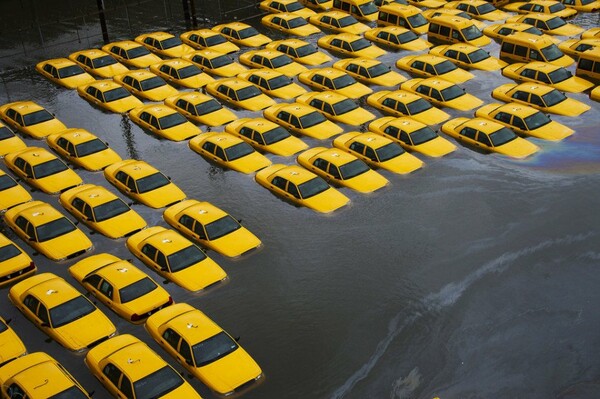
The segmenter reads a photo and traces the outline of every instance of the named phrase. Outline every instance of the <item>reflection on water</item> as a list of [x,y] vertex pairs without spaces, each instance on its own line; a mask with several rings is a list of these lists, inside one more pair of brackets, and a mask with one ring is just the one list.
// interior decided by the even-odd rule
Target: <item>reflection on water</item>
[[123,138],[125,142],[127,150],[127,157],[131,159],[138,159],[138,152],[137,152],[135,139],[132,133],[132,123],[127,114],[123,114],[121,117],[120,127],[122,128]]

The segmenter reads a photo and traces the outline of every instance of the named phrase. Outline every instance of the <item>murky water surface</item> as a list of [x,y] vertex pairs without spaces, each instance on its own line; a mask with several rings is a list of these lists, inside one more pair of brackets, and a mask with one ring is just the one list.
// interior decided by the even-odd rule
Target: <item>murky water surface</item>
[[[524,162],[475,152],[465,147],[440,160],[420,156],[426,167],[406,177],[383,173],[392,182],[388,188],[369,196],[341,189],[352,201],[350,206],[328,217],[284,203],[254,182],[253,177],[213,167],[183,144],[155,139],[123,117],[95,109],[71,91],[53,86],[30,68],[44,56],[27,54],[16,56],[0,88],[0,103],[28,98],[44,105],[68,126],[86,128],[109,142],[123,156],[144,159],[165,172],[192,198],[209,201],[232,213],[263,240],[264,248],[235,262],[210,252],[228,273],[231,281],[202,295],[191,294],[170,283],[166,287],[177,302],[188,302],[205,312],[234,336],[241,336],[241,343],[262,366],[267,378],[259,387],[245,394],[244,398],[432,398],[600,398],[600,317],[596,308],[600,300],[600,211],[600,104],[591,102],[585,94],[568,95],[591,104],[593,109],[578,118],[552,117],[576,130],[575,135],[557,144],[531,139],[543,150]],[[0,311],[24,340],[30,352],[44,350],[62,362],[99,399],[108,395],[83,365],[83,357],[68,352],[32,326],[6,299],[7,289],[1,291]],[[510,81],[498,73],[475,71],[476,78],[462,86],[489,104],[491,89]],[[149,337],[142,327],[130,325],[99,304],[122,333],[134,333],[181,370]],[[133,258],[122,240],[112,241],[95,233],[93,253],[110,252],[122,258]],[[56,264],[39,255],[34,257],[40,272],[54,272],[76,284],[66,271],[73,261]],[[160,211],[137,205],[133,207],[152,225],[166,226]],[[101,174],[77,170],[85,182],[109,186]],[[48,49],[46,57],[65,55],[87,44]],[[113,22],[115,35],[129,38],[127,21]],[[598,26],[598,14],[574,19],[586,27]],[[34,197],[60,207],[56,198],[35,191]],[[390,53],[381,59],[390,65],[407,52]],[[189,379],[205,398],[215,397],[196,380]],[[32,254],[32,250],[2,224],[2,230]],[[294,159],[269,156],[274,162],[294,163]],[[236,111],[239,116],[260,116],[256,112]],[[486,49],[497,56],[499,47],[494,43]],[[135,18],[152,21],[152,12]],[[471,112],[451,112],[453,116],[471,116]],[[330,144],[306,139],[310,146]],[[27,138],[28,145],[46,145]],[[135,259],[134,263],[161,280]],[[5,44],[2,51],[16,50]]]

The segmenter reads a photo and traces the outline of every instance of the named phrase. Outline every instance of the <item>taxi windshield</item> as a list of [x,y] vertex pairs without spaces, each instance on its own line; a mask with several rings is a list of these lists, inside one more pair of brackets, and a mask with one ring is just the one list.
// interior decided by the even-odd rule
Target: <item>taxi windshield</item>
[[103,93],[104,95],[105,102],[107,103],[131,96],[130,95],[130,94],[127,90],[122,87],[120,87],[107,91]]
[[337,115],[341,115],[356,109],[358,108],[358,105],[353,101],[349,99],[345,99],[341,101],[334,104],[333,107],[336,116]]
[[466,40],[473,40],[478,38],[482,36],[483,34],[476,26],[472,25],[468,27],[461,30],[461,31],[463,35]]
[[268,85],[270,90],[274,90],[291,84],[291,79],[283,75],[280,76],[277,76],[269,80],[268,81]]
[[83,393],[80,388],[74,385],[69,388],[59,393],[49,397],[48,399],[85,399],[89,398],[89,396]]
[[223,106],[215,100],[211,98],[211,100],[198,104],[195,107],[198,116],[199,116],[214,112],[223,108]]
[[495,11],[496,9],[492,4],[486,3],[476,7],[477,10],[479,15],[482,15]]
[[568,79],[572,77],[572,73],[566,69],[564,68],[561,68],[549,73],[550,80],[554,83],[558,83]]
[[434,130],[427,126],[411,133],[410,137],[414,145],[419,145],[434,139],[438,137]]
[[536,35],[536,36],[540,36],[544,33],[537,28],[535,27],[531,27],[523,31],[524,32]]
[[381,63],[369,67],[368,69],[367,69],[369,77],[374,78],[390,72],[390,68]]
[[162,173],[158,172],[153,174],[136,180],[137,190],[138,193],[145,193],[151,191],[169,184],[170,182]]
[[108,146],[101,140],[97,138],[79,144],[75,146],[76,153],[78,157],[82,157],[99,152],[105,150]]
[[227,40],[222,36],[217,34],[217,35],[206,37],[205,40],[206,44],[208,47],[213,46],[227,42]]
[[420,13],[407,17],[410,26],[414,28],[422,26],[427,24],[428,22],[426,18]]
[[115,64],[118,62],[110,55],[104,55],[106,56],[99,57],[92,60],[93,68],[95,69],[104,67]]
[[399,43],[404,44],[418,39],[418,37],[415,33],[411,31],[408,31],[401,34],[398,34],[397,36]]
[[266,145],[268,145],[276,143],[291,136],[289,132],[282,127],[277,127],[273,129],[266,132],[262,135],[264,141]]
[[238,101],[242,101],[258,96],[262,94],[260,90],[256,87],[256,86],[252,85],[240,89],[236,91]]
[[121,199],[117,198],[105,203],[97,206],[93,208],[93,212],[95,217],[95,222],[100,222],[106,220],[124,213],[128,212],[130,209]]
[[551,122],[550,118],[545,114],[542,112],[538,111],[536,113],[525,118],[525,123],[527,127],[529,130],[533,130],[545,125]]
[[162,130],[167,129],[183,124],[187,122],[187,119],[182,115],[176,112],[173,112],[175,113],[159,118],[159,124]]
[[407,103],[408,110],[410,115],[414,115],[425,111],[431,108],[432,106],[424,99],[421,98],[419,99],[408,104]]
[[235,61],[226,55],[222,55],[217,57],[210,60],[213,69],[215,68],[219,68],[233,63]]
[[479,62],[488,58],[490,58],[490,55],[485,51],[481,49],[477,49],[477,50],[472,52],[468,54],[468,56],[471,61],[471,63],[475,63]]
[[306,44],[296,49],[297,55],[298,57],[302,57],[310,55],[315,53],[318,51],[314,46],[310,44]]
[[350,76],[345,74],[343,75],[333,79],[333,84],[335,89],[341,89],[348,86],[355,84],[357,82]]
[[151,78],[143,80],[141,83],[142,90],[145,91],[154,89],[166,85],[166,82],[161,78],[157,76]]
[[456,98],[464,95],[465,93],[463,90],[456,85],[454,85],[442,90],[441,93],[444,100],[445,101],[449,101]]
[[96,307],[81,295],[50,309],[50,319],[53,328],[57,328],[72,322],[89,314],[96,310]]
[[273,67],[274,68],[278,68],[292,63],[293,62],[289,56],[283,54],[271,59],[271,63]]
[[144,56],[150,54],[150,51],[145,47],[140,45],[140,46],[130,49],[126,51],[128,59],[132,59]]
[[254,152],[254,148],[244,141],[239,143],[225,149],[226,156],[228,161],[233,161],[248,155]]
[[343,181],[357,176],[369,171],[370,169],[364,162],[358,159],[356,159],[339,167]]
[[388,160],[392,159],[404,153],[404,149],[395,143],[389,143],[383,146],[376,150],[376,152],[379,162],[384,162]]
[[68,233],[77,229],[65,216],[60,218],[52,221],[41,225],[36,228],[37,242],[42,242],[47,241]]
[[329,186],[321,177],[316,177],[299,185],[298,187],[301,194],[302,198],[306,199],[316,195],[322,192],[328,190]]
[[350,43],[350,45],[352,49],[352,51],[358,51],[367,48],[371,46],[371,43],[367,40],[363,38],[354,41]]
[[183,378],[169,366],[165,366],[160,369],[133,383],[133,388],[135,392],[135,397],[140,398],[160,398],[185,383],[184,382]]
[[562,18],[558,17],[554,17],[546,22],[549,29],[551,30],[556,29],[565,25],[566,25],[566,23]]
[[10,129],[4,126],[0,126],[0,140],[4,140],[5,139],[14,137],[15,135]]
[[434,66],[438,75],[444,74],[452,71],[456,69],[458,68],[454,65],[454,64],[447,60],[446,60]]
[[121,303],[127,303],[143,296],[157,289],[157,285],[148,277],[143,278],[123,288],[119,289],[119,294]]
[[228,335],[222,331],[215,335],[193,346],[192,349],[194,356],[196,367],[201,367],[211,363],[219,359],[236,350],[238,347],[237,343]]
[[172,38],[165,39],[161,41],[160,42],[161,47],[163,50],[175,47],[181,45],[182,43],[180,39],[176,37],[170,37]]
[[345,27],[351,25],[356,24],[359,22],[352,16],[346,16],[337,20],[339,24],[340,27]]
[[1,175],[0,178],[0,191],[2,191],[12,187],[16,186],[17,184],[10,176],[6,175]]
[[305,19],[301,17],[298,17],[288,21],[289,28],[294,28],[302,26],[309,24],[308,23]]
[[242,227],[234,218],[229,215],[226,215],[219,219],[206,225],[206,229],[207,235],[209,240],[214,240],[231,233],[236,230]]
[[561,102],[565,101],[567,98],[563,93],[555,89],[542,96],[543,100],[547,107],[553,106],[560,103]]
[[551,45],[541,49],[542,52],[547,61],[552,61],[560,58],[564,55],[562,52],[555,44],[551,44]]
[[56,158],[49,161],[33,166],[34,178],[38,179],[58,173],[67,170],[68,168],[65,163],[60,160]]
[[492,142],[495,147],[505,144],[517,138],[517,135],[511,130],[505,127],[504,127],[490,134],[489,136]]
[[375,6],[373,2],[368,2],[358,6],[363,16],[364,15],[368,15],[373,14],[378,12],[378,8]]
[[54,116],[46,110],[39,110],[28,114],[25,114],[23,117],[25,126],[30,126],[48,121],[54,119]]
[[77,75],[82,74],[85,72],[79,65],[73,65],[58,69],[59,78],[63,79],[66,78]]
[[202,73],[202,71],[195,65],[189,65],[184,67],[177,70],[180,79],[185,79]]
[[259,35],[259,33],[255,28],[251,27],[248,27],[238,31],[239,38],[242,39],[243,39],[257,35]]
[[323,115],[316,111],[314,111],[311,113],[300,117],[300,121],[302,128],[306,129],[307,128],[311,127],[324,122],[326,121],[326,119]]
[[[0,262],[2,262],[12,258],[21,254],[21,252],[13,243],[7,245],[0,248]],[[2,325],[2,323],[0,323],[0,328]]]
[[199,248],[194,245],[190,245],[190,246],[172,254],[167,257],[170,271],[173,273],[180,271],[202,261],[207,258],[206,254]]

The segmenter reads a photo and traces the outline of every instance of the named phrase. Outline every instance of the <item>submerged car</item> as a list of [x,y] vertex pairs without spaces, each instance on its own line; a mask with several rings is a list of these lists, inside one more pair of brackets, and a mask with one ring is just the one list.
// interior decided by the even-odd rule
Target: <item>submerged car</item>
[[16,284],[10,288],[8,297],[11,302],[38,328],[69,350],[81,352],[115,335],[117,331],[112,322],[88,299],[62,278],[52,273],[42,273],[31,277]]
[[156,283],[152,278],[129,262],[107,253],[102,253],[87,257],[69,267],[69,272],[71,276],[96,298],[122,318],[135,324],[140,324],[157,311],[173,304],[173,300],[167,291]]
[[197,136],[189,141],[189,146],[192,150],[201,155],[206,159],[215,163],[222,167],[234,170],[243,173],[252,173],[270,165],[271,161],[263,155],[259,153],[249,144],[245,141],[231,134],[227,133],[210,132]]
[[120,75],[116,75],[113,79],[118,83],[119,83],[133,94],[144,99],[151,101],[162,101],[167,97],[175,95],[179,93],[178,90],[169,85],[159,76],[151,72],[144,70],[134,70]]
[[[5,383],[11,378],[11,373],[7,372],[8,369],[4,369],[1,367],[12,361],[23,356],[27,355],[27,350],[24,344],[17,334],[9,325],[11,321],[10,319],[6,320],[0,317],[0,347],[4,348],[0,355],[0,387],[4,388],[6,387]],[[1,233],[0,237],[4,237]],[[9,393],[5,391],[4,394]]]
[[454,83],[462,83],[474,78],[474,75],[458,67],[447,59],[443,57],[427,54],[412,56],[406,56],[396,61],[396,67],[419,77],[438,77]]
[[382,86],[395,86],[405,81],[405,77],[394,71],[388,66],[379,61],[366,58],[356,58],[352,59],[345,59],[334,62],[333,67],[343,71],[360,82],[366,84],[372,84]]
[[0,214],[5,212],[8,209],[12,207],[32,200],[32,198],[28,191],[15,181],[11,176],[0,170]]
[[113,397],[124,398],[174,398],[201,399],[201,397],[179,373],[144,343],[132,335],[128,334],[123,334],[101,343],[89,351],[85,358],[85,363],[91,372],[104,386]]
[[464,111],[475,108],[483,104],[482,100],[468,93],[462,88],[451,82],[435,77],[437,78],[415,79],[409,80],[401,85],[401,89],[421,95],[426,99],[436,105],[442,106]]
[[204,29],[188,31],[181,34],[180,37],[183,42],[197,49],[211,49],[226,54],[237,52],[240,48],[238,46],[230,42],[222,35],[210,29]]
[[329,90],[337,92],[353,99],[356,99],[372,93],[372,89],[358,82],[348,74],[338,69],[329,67],[325,68],[314,68],[306,72],[301,73],[298,77],[299,81],[309,86],[314,89],[322,91]]
[[176,59],[166,60],[150,66],[149,70],[172,84],[192,89],[198,89],[203,87],[207,84],[214,81],[214,78],[204,72],[196,65],[190,61],[180,58]]
[[341,135],[334,139],[333,144],[336,148],[346,151],[367,163],[370,167],[384,169],[399,174],[403,174],[410,173],[422,167],[423,162],[416,157],[406,152],[399,144],[388,138],[372,133],[349,132]]
[[357,126],[365,123],[371,120],[375,119],[375,115],[363,108],[359,106],[356,102],[341,94],[333,92],[311,92],[298,97],[297,102],[309,105],[319,110],[329,119],[333,121]]
[[505,84],[497,88],[492,91],[492,97],[499,100],[507,102],[514,102],[527,105],[540,110],[560,115],[571,116],[577,116],[589,110],[591,107],[584,103],[574,99],[566,97],[562,92],[552,87],[541,84],[533,83],[523,83],[519,84]]
[[266,45],[267,50],[268,49],[276,50],[288,55],[293,60],[301,64],[315,66],[331,61],[331,57],[320,51],[312,44],[299,39],[287,39],[285,40],[274,41]]
[[289,130],[299,134],[318,139],[326,139],[342,132],[343,129],[325,118],[318,110],[313,107],[299,103],[282,103],[270,107],[264,110],[263,114],[265,118],[280,125]]
[[100,80],[87,85],[80,86],[76,89],[79,95],[90,103],[108,111],[118,113],[124,113],[136,107],[143,105],[142,101],[135,97],[121,85],[111,80]]
[[571,39],[565,40],[558,44],[559,49],[565,54],[570,56],[574,58],[574,59],[578,59],[581,54],[589,50],[596,48],[600,48],[600,38],[594,38],[592,39]]
[[321,177],[297,165],[291,165],[275,164],[258,172],[255,176],[255,180],[261,185],[280,197],[298,206],[303,206],[321,213],[330,213],[348,204],[350,200],[336,189],[332,187]]
[[443,111],[432,106],[429,102],[419,95],[403,90],[397,90],[395,91],[380,91],[367,97],[367,103],[372,106],[388,114],[396,116],[409,116],[414,119],[428,125],[434,125],[442,122],[448,119],[450,115]]
[[105,142],[86,130],[77,128],[71,128],[61,132],[52,134],[46,137],[47,145],[54,151],[74,165],[90,171],[99,171],[112,164],[122,160],[120,156]]
[[258,111],[275,104],[275,101],[263,93],[255,84],[236,78],[223,78],[207,85],[206,88],[207,93],[219,99],[241,108],[252,111]]
[[292,99],[297,97],[302,94],[306,93],[306,89],[295,83],[292,78],[290,78],[279,72],[267,69],[257,69],[242,73],[240,73],[237,77],[254,84],[264,93],[269,96],[285,99]]
[[158,170],[146,162],[139,160],[128,159],[123,161],[115,163],[104,169],[104,175],[108,182],[112,184],[122,192],[136,201],[152,208],[161,208],[175,203],[184,200],[186,197],[185,193],[180,189],[166,176]]
[[7,126],[0,122],[0,158],[5,156],[8,153],[18,151],[23,149],[27,146],[23,140],[19,137]]
[[95,49],[89,49],[75,52],[69,55],[69,59],[75,62],[83,68],[87,72],[103,79],[109,79],[116,75],[124,73],[128,71],[128,68],[124,65],[120,63],[111,55],[103,50]]
[[508,11],[515,12],[519,14],[536,13],[542,13],[551,14],[563,18],[569,18],[574,16],[578,13],[576,9],[564,7],[566,6],[559,1],[549,0],[533,0],[526,2],[520,1],[507,4],[503,8]]
[[305,19],[309,18],[311,16],[317,14],[312,10],[307,8],[300,2],[296,0],[262,0],[258,5],[259,9],[261,9],[271,13],[281,14],[282,13],[292,13],[296,14]]
[[591,13],[600,11],[600,0],[561,0],[564,5],[568,7],[576,10],[580,12],[589,12]]
[[195,51],[184,56],[183,58],[192,62],[205,72],[221,77],[233,77],[247,70],[247,68],[234,61],[232,57],[228,55],[212,49],[204,49]]
[[48,258],[57,261],[74,258],[83,254],[91,249],[93,244],[86,235],[61,213],[49,204],[36,200],[15,206],[7,211],[4,215],[5,222],[18,236],[36,250]]
[[211,28],[212,30],[221,34],[233,43],[239,46],[250,47],[261,47],[273,41],[265,35],[261,34],[253,27],[247,24],[240,22],[232,22],[224,24],[218,25]]
[[313,25],[308,23],[306,18],[296,13],[289,13],[285,12],[283,13],[271,14],[264,16],[261,20],[262,24],[270,28],[280,31],[289,35],[293,35],[305,37],[315,34],[321,33],[320,29]]
[[495,8],[493,4],[484,0],[461,0],[459,1],[451,1],[444,5],[444,7],[458,9],[467,13],[476,19],[486,21],[502,21],[509,17],[509,14]]
[[143,218],[120,198],[102,186],[90,184],[85,184],[66,191],[59,196],[59,203],[71,214],[85,225],[107,237],[114,239],[128,236],[145,228],[147,224]]
[[530,24],[526,23],[516,23],[512,23],[496,24],[492,24],[483,28],[483,33],[487,36],[492,38],[498,41],[502,41],[505,37],[512,34],[521,32],[528,33],[533,35],[542,37],[546,37],[555,43],[560,42],[560,39],[545,34],[540,30],[534,26]]
[[162,138],[174,141],[180,141],[187,140],[203,132],[197,126],[190,122],[180,113],[175,109],[164,105],[148,104],[134,109],[129,112],[130,119],[141,127]]
[[525,158],[537,152],[540,148],[524,139],[517,136],[513,131],[498,123],[486,119],[478,118],[471,119],[460,117],[451,120],[443,124],[441,128],[443,132],[459,141],[471,146],[487,152],[493,152],[515,158]]
[[292,135],[284,128],[276,123],[263,118],[242,118],[228,124],[225,128],[227,132],[244,140],[259,151],[268,152],[281,156],[290,156],[307,148],[309,146],[298,138]]
[[432,46],[430,42],[420,38],[417,34],[406,28],[397,26],[385,26],[387,27],[374,28],[364,33],[365,38],[373,42],[380,44],[399,50],[417,51],[424,50]]
[[443,45],[432,48],[429,52],[430,54],[446,58],[461,68],[470,69],[475,69],[487,71],[493,71],[501,69],[508,65],[507,63],[497,58],[490,55],[490,53],[476,46],[464,43],[456,43],[449,45]]
[[187,118],[196,123],[204,124],[208,126],[219,126],[231,122],[237,118],[233,112],[225,108],[217,101],[213,98],[207,95],[195,92],[186,92],[166,99],[164,100],[165,105],[179,112]]
[[546,34],[565,36],[574,36],[582,33],[584,29],[576,25],[565,22],[561,17],[550,14],[538,13],[531,13],[529,14],[512,16],[505,21],[508,23],[517,22],[532,25],[539,29]]
[[146,68],[151,65],[162,61],[162,59],[156,55],[151,53],[145,46],[137,42],[129,40],[114,42],[102,46],[102,50],[109,53],[121,63],[131,68],[138,69]]
[[299,154],[297,158],[298,163],[308,170],[313,172],[327,180],[341,186],[347,187],[362,193],[369,193],[382,188],[389,184],[389,181],[384,177],[370,168],[366,163],[350,153],[335,148],[313,147]]
[[185,235],[197,241],[204,246],[228,257],[238,257],[262,245],[261,240],[243,226],[240,222],[221,209],[207,202],[202,202],[195,200],[187,200],[171,206],[164,211],[163,217],[166,222]]
[[205,254],[203,250],[175,231],[158,226],[154,226],[137,233],[127,239],[126,243],[129,251],[159,275],[190,291],[197,292],[213,286],[227,279],[227,274],[217,263]]
[[327,35],[318,39],[318,46],[331,52],[339,54],[343,56],[370,58],[377,58],[386,54],[387,52],[372,43],[361,36],[349,33],[341,33],[333,35]]
[[545,114],[539,110],[522,104],[516,104],[511,102],[506,104],[494,103],[488,104],[480,108],[476,111],[475,116],[488,119],[504,125],[510,128],[519,134],[554,141],[561,140],[572,135],[574,130],[551,119]]
[[162,57],[169,58],[179,58],[195,50],[186,44],[182,43],[181,39],[167,32],[158,31],[137,36],[134,40],[143,45],[149,50]]
[[577,93],[582,92],[594,87],[594,84],[582,78],[572,75],[572,73],[563,67],[543,62],[532,62],[528,63],[515,63],[505,67],[502,71],[503,75],[518,82],[534,82],[548,85],[562,91]]
[[180,303],[152,315],[144,326],[152,338],[167,352],[173,357],[190,373],[201,381],[213,391],[221,395],[229,395],[241,388],[262,378],[262,370],[250,355],[242,348],[238,342],[213,321],[200,311],[185,303]]
[[293,61],[289,56],[277,50],[263,49],[259,50],[250,50],[240,55],[239,60],[243,64],[253,68],[267,68],[284,74],[289,77],[293,77],[303,72],[308,71],[306,67]]
[[92,394],[87,392],[75,378],[59,363],[55,359],[43,352],[36,352],[23,356],[0,369],[0,384],[3,397],[10,398],[42,399],[47,398],[68,398],[89,399]]
[[456,146],[444,138],[439,136],[432,128],[423,123],[408,117],[402,117],[398,118],[392,117],[383,117],[372,122],[368,125],[370,131],[388,138],[396,142],[406,150],[421,153],[428,156],[435,157],[440,157],[449,154],[456,150]]
[[320,13],[310,17],[309,22],[315,26],[333,31],[339,33],[350,33],[360,35],[370,29],[368,25],[360,22],[353,16],[345,12],[333,10]]
[[26,147],[25,149],[15,152],[7,154],[4,159],[7,167],[21,179],[34,188],[42,191],[48,194],[56,194],[75,186],[82,184],[82,180],[77,173],[72,170],[61,160],[44,148],[36,147]]
[[73,61],[66,58],[57,58],[39,62],[36,66],[36,70],[43,76],[53,82],[69,89],[74,89],[78,86],[90,83],[96,79],[84,70],[81,66]]
[[59,132],[67,128],[62,122],[44,108],[33,101],[18,101],[5,104],[0,107],[0,117],[12,128],[26,135],[36,139],[41,139],[53,133]]
[[[37,267],[30,257],[16,244],[4,235],[0,233],[0,289],[32,275],[37,271]],[[3,334],[6,330],[6,326],[0,317],[0,347],[4,348],[0,356],[0,365],[10,360],[11,356],[8,351],[16,351],[19,347],[15,339],[15,346],[8,345],[11,341]],[[20,356],[18,354],[14,357]]]

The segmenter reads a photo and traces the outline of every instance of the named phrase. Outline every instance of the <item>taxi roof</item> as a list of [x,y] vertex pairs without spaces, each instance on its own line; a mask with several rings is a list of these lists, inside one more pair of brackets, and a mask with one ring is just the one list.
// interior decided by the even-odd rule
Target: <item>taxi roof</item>
[[541,112],[534,108],[528,106],[515,103],[507,103],[495,109],[495,111],[499,111],[506,112],[513,115],[517,115],[521,117],[526,117],[536,113]]
[[58,68],[66,67],[67,66],[78,65],[78,64],[71,60],[67,58],[56,58],[54,59],[50,59],[42,62],[42,64],[48,64]]
[[186,208],[182,210],[182,213],[194,218],[204,224],[210,223],[227,215],[227,213],[219,208],[213,205],[208,202],[195,202]]
[[285,45],[293,48],[297,48],[305,45],[310,43],[303,40],[297,39],[283,39],[285,40],[280,40],[271,42],[266,45],[266,48],[269,48],[276,49],[278,45]]
[[[323,16],[328,16],[332,18],[337,19],[343,18],[351,15],[345,12],[337,10],[332,10],[325,12],[319,13],[315,16],[320,20],[321,20]],[[357,21],[357,23],[361,23],[359,22]]]
[[352,33],[345,32],[341,33],[325,36],[323,37],[332,40],[337,38],[338,39],[352,42],[361,39],[363,39],[363,36],[354,34]]
[[94,207],[108,202],[118,198],[117,196],[102,186],[94,185],[90,184],[86,184],[69,190],[66,192],[72,191],[72,196],[75,196],[81,199],[92,207]]
[[343,71],[339,70],[332,67],[327,67],[323,68],[318,68],[310,69],[308,72],[309,76],[319,74],[327,76],[331,78],[334,78],[345,75],[347,74]]
[[278,108],[277,111],[285,111],[289,113],[299,117],[314,112],[319,112],[315,108],[301,103],[296,102],[294,103],[280,103],[281,107]]
[[415,56],[411,58],[409,62],[416,61],[416,60],[426,62],[431,64],[436,65],[440,63],[448,61],[447,58],[442,57],[430,54],[421,54]]
[[[206,58],[211,59],[226,55],[226,54],[216,50],[208,48],[204,48],[204,49],[197,50],[187,55],[188,58],[192,58],[195,55],[199,55]],[[213,32],[214,33],[218,34],[219,33]]]
[[142,69],[138,69],[140,70],[132,70],[125,73],[120,76],[129,76],[133,78],[145,80],[145,79],[149,79],[158,76],[152,72]]
[[365,132],[367,133],[362,133],[355,136],[350,139],[352,141],[359,142],[372,148],[377,149],[387,145],[394,142],[390,139],[375,133],[369,132]]
[[539,47],[548,45],[549,46],[555,43],[547,36],[540,36],[533,34],[520,31],[522,32],[516,32],[510,35],[504,37],[503,41],[509,41],[522,43],[529,44],[533,44]]
[[86,86],[83,87],[85,88],[90,87],[94,87],[102,92],[103,92],[117,88],[122,88],[123,86],[118,83],[111,80],[100,80],[91,83]]
[[536,61],[525,64],[521,67],[526,68],[524,67],[534,69],[538,71],[542,71],[548,73],[563,68],[563,67],[556,65],[543,62]]
[[439,16],[432,17],[430,21],[432,23],[441,23],[445,24],[450,25],[459,29],[463,29],[463,28],[471,26],[475,26],[475,23],[471,20],[466,19],[458,16],[448,15],[437,15]]
[[395,90],[397,91],[392,91],[386,94],[379,99],[382,100],[386,98],[389,98],[394,99],[401,102],[405,104],[412,102],[416,100],[422,99],[422,97],[421,97],[416,94],[402,90]]
[[305,19],[303,17],[295,13],[291,12],[282,12],[280,13],[269,14],[266,16],[269,20],[274,18],[275,17],[279,17],[287,21],[299,18]]
[[225,132],[216,132],[212,133],[206,133],[202,136],[203,138],[202,142],[210,141],[223,148],[228,148],[243,142],[243,140],[229,133]]
[[388,3],[390,4],[383,5],[379,7],[379,11],[390,12],[397,15],[411,15],[421,13],[420,9],[412,5],[406,5],[398,3]]
[[259,132],[265,132],[281,126],[273,122],[263,118],[254,118],[246,121],[238,126],[239,128],[246,127],[251,128]]
[[425,78],[417,83],[424,84],[431,87],[435,87],[439,89],[443,89],[457,85],[454,83],[441,78],[435,77],[431,77],[429,78]]
[[409,134],[426,126],[428,126],[420,122],[408,117],[402,117],[398,118],[395,118],[385,124],[389,126],[394,126],[399,128],[405,131]]
[[336,148],[329,148],[313,155],[313,158],[319,157],[336,165],[342,165],[352,161],[356,159],[356,157],[344,151],[340,150]]
[[526,91],[530,93],[535,93],[541,95],[547,94],[547,93],[557,89],[538,83],[532,83],[526,82],[517,85],[509,90],[521,90]]
[[10,209],[16,211],[14,214],[15,220],[18,214],[24,217],[35,226],[38,226],[54,220],[65,217],[61,213],[49,204],[37,200],[29,202]]
[[167,32],[161,31],[155,31],[157,32],[152,32],[140,35],[136,38],[142,39],[142,40],[147,37],[150,37],[155,39],[162,40],[169,38],[175,37],[175,36]]
[[73,381],[58,367],[55,360],[46,355],[47,360],[35,353],[34,359],[30,359],[33,363],[12,377],[12,381],[17,382],[32,397],[50,397],[65,390],[74,385]]
[[523,20],[526,18],[533,18],[544,21],[547,21],[554,18],[561,18],[553,14],[539,13],[530,13],[522,15],[519,19]]
[[348,99],[348,97],[339,93],[331,91],[324,91],[322,92],[310,92],[308,98],[311,99],[318,99],[328,103],[332,104]]
[[273,49],[259,49],[257,50],[253,50],[247,51],[243,54],[247,57],[249,57],[253,55],[261,55],[265,57],[272,58],[282,55],[286,55],[286,54],[277,50]]
[[316,175],[309,171],[298,165],[290,165],[279,170],[274,173],[275,175],[283,177],[295,184],[298,185],[310,180],[314,179]]
[[390,25],[391,26],[386,26],[378,28],[375,28],[371,31],[376,32],[384,32],[396,34],[400,34],[405,33],[411,31],[408,29],[403,27]]
[[382,64],[380,61],[373,59],[358,57],[359,58],[354,58],[342,59],[339,65],[342,65],[346,67],[351,64],[364,66],[364,67],[368,68],[372,66]]
[[467,53],[467,54],[472,52],[477,51],[481,48],[467,43],[456,43],[448,45],[444,46],[446,51],[447,50],[454,50],[463,52]]
[[233,77],[235,78],[228,78],[216,80],[213,85],[212,83],[214,82],[208,83],[212,86],[216,87],[221,85],[225,85],[230,88],[237,90],[250,86],[254,86],[255,85],[247,81]]
[[36,112],[40,110],[44,110],[45,108],[36,103],[32,101],[19,101],[6,104],[1,108],[8,109],[13,109],[18,111],[22,115],[28,114],[34,112]]
[[225,27],[228,27],[234,30],[244,29],[252,26],[238,21],[234,22],[231,22],[214,26],[213,29],[221,29]]
[[138,160],[129,160],[129,162],[127,161],[115,170],[115,175],[118,171],[122,171],[128,174],[135,179],[138,179],[160,171],[144,161]]
[[286,76],[281,73],[277,71],[269,69],[263,68],[261,69],[255,69],[245,72],[239,74],[238,77],[242,77],[243,76],[248,77],[254,75],[262,77],[268,79],[275,78],[273,77]]
[[195,65],[190,61],[185,59],[179,58],[175,58],[177,59],[170,59],[162,61],[158,63],[154,64],[154,66],[159,67],[163,65],[166,65],[172,67],[176,69],[182,68],[191,65]]
[[194,244],[184,237],[175,231],[169,229],[165,229],[146,238],[142,243],[147,243],[157,248],[167,256],[179,251],[190,246]]
[[85,142],[93,140],[98,138],[98,137],[84,129],[78,128],[71,128],[61,132],[56,135],[57,138],[61,137],[66,139],[75,145]]
[[51,160],[57,159],[57,157],[47,150],[43,148],[37,147],[28,147],[23,150],[15,154],[22,158],[32,165],[34,166]]
[[133,383],[157,370],[165,366],[167,363],[144,343],[139,340],[121,348],[112,353],[106,358],[117,365],[130,379]]
[[64,303],[74,298],[81,296],[81,293],[63,279],[57,276],[53,277],[29,288],[26,292],[33,295],[49,309]]
[[75,52],[70,55],[71,57],[75,57],[79,55],[84,55],[92,59],[93,59],[105,56],[110,54],[102,50],[98,49],[85,49],[87,50],[83,50]]
[[139,43],[131,40],[125,40],[123,41],[119,41],[110,43],[106,46],[112,47],[113,46],[117,46],[123,49],[127,50],[140,47],[144,47]]
[[504,126],[496,122],[484,118],[474,117],[476,118],[469,119],[458,126],[467,126],[476,129],[485,133],[492,133],[503,128]]
[[158,118],[176,113],[177,111],[167,106],[160,104],[148,104],[139,108],[140,113],[143,112],[147,112]]
[[191,346],[203,341],[215,335],[223,330],[200,310],[193,309],[179,315],[170,320],[165,324],[172,328],[187,340]]
[[176,102],[179,99],[185,100],[195,105],[206,102],[207,101],[213,100],[213,98],[209,96],[198,92],[193,91],[189,92],[185,92],[181,94],[177,95],[173,97],[175,101],[172,102]]
[[142,271],[126,260],[120,260],[106,265],[94,271],[93,273],[101,276],[112,283],[117,289],[127,286],[148,276]]
[[220,35],[220,33],[219,33],[207,28],[195,30],[188,31],[183,33],[183,35],[189,36],[193,34],[195,34],[202,37],[210,37]]

